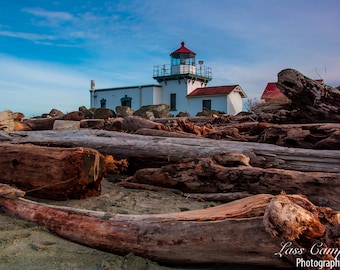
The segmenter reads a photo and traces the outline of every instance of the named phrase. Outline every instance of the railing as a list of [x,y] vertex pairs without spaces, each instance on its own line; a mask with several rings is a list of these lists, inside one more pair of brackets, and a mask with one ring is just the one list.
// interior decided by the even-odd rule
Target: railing
[[190,74],[208,78],[208,79],[212,79],[212,69],[209,67],[204,66],[200,65],[157,65],[159,66],[154,66],[153,72],[153,76],[154,78],[158,77],[175,75],[180,74]]

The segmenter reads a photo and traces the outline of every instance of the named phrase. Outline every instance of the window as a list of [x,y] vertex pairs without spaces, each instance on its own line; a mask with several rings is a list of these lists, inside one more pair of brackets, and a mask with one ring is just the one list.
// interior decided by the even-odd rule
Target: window
[[124,106],[131,107],[132,99],[132,98],[127,96],[126,94],[122,99],[121,97],[121,106]]
[[178,110],[176,108],[176,94],[170,94],[170,111],[174,111]]
[[101,107],[102,108],[106,108],[106,99],[102,98],[100,101]]
[[202,103],[202,111],[209,110],[211,110],[211,100],[203,100]]

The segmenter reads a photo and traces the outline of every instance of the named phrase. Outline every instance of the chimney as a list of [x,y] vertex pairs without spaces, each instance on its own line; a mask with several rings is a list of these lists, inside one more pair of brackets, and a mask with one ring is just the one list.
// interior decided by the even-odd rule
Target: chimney
[[95,81],[93,80],[91,80],[91,90],[94,91],[95,91]]

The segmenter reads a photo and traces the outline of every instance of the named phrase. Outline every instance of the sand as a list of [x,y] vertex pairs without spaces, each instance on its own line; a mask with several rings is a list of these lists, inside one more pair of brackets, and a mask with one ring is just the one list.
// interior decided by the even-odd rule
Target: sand
[[[46,228],[11,216],[0,213],[0,269],[33,269],[107,269],[125,269],[130,270],[138,269],[159,270],[174,269],[249,269],[249,267],[240,265],[218,265],[196,266],[164,266],[143,258],[129,254],[125,256],[120,256],[104,252],[74,243],[61,238],[48,231]],[[177,212],[195,209],[200,209],[214,206],[218,204],[213,202],[203,202],[176,194],[170,191],[157,192],[144,190],[127,189],[118,185],[116,176],[109,176],[102,181],[102,194],[97,197],[90,198],[83,200],[72,200],[59,202],[43,200],[38,200],[48,203],[101,211],[124,214],[144,214]],[[251,269],[265,269],[262,267],[251,267]]]

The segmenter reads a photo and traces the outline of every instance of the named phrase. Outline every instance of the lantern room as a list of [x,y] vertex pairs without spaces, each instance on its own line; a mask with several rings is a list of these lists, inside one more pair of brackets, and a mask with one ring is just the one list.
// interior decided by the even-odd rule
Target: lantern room
[[186,48],[184,42],[181,42],[181,47],[170,54],[171,58],[171,64],[172,66],[183,65],[195,65],[195,59],[196,53]]
[[182,80],[180,79],[198,80],[206,84],[206,83],[212,79],[211,68],[209,67],[203,66],[204,61],[198,61],[198,66],[195,59],[196,53],[185,47],[185,44],[182,40],[181,47],[174,51],[170,54],[171,60],[170,65],[165,64],[163,65],[154,66],[153,78],[160,82],[171,80]]

